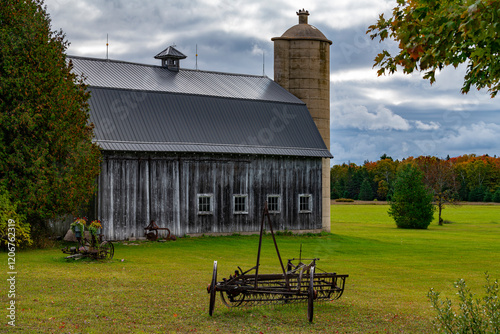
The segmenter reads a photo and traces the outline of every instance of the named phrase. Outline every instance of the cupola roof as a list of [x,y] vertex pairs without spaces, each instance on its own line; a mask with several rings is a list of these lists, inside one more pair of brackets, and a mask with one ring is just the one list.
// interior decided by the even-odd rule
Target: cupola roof
[[169,46],[164,50],[157,54],[154,58],[157,59],[166,59],[170,58],[177,59],[184,59],[188,57],[179,51],[173,46]]

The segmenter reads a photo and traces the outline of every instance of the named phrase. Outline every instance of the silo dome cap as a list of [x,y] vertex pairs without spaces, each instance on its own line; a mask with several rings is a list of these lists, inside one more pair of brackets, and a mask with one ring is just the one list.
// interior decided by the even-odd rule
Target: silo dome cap
[[290,28],[280,37],[276,37],[272,38],[273,41],[282,39],[293,40],[317,40],[327,42],[332,45],[332,41],[326,38],[324,34],[318,29],[314,26],[307,23],[307,17],[311,14],[306,10],[303,9],[296,12],[299,17],[299,24],[295,25]]

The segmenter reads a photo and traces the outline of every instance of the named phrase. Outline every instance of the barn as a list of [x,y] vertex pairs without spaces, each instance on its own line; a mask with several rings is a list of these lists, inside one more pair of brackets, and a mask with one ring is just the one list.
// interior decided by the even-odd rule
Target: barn
[[[102,150],[103,158],[95,203],[92,214],[102,221],[107,239],[120,240],[144,236],[144,228],[153,220],[161,227],[168,227],[176,236],[208,234],[252,233],[258,231],[264,203],[267,202],[277,229],[296,231],[321,231],[324,227],[325,164],[332,156],[305,101],[266,76],[213,72],[181,68],[181,62],[186,56],[172,45],[155,56],[159,63],[155,65],[73,56],[68,57],[76,74],[85,74],[90,93],[90,120],[95,126],[95,140]],[[280,40],[293,41],[287,35]],[[298,41],[318,42],[302,38]]]

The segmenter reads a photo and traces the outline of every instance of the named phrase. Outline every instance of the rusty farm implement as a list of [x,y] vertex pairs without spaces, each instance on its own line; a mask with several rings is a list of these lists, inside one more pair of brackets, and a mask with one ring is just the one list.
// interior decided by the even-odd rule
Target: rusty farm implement
[[[222,281],[217,281],[217,261],[214,261],[212,279],[206,290],[210,293],[209,306],[209,315],[213,314],[215,306],[216,293],[219,292],[223,303],[229,307],[235,307],[243,305],[282,304],[298,302],[307,302],[307,318],[312,323],[313,317],[314,301],[333,300],[340,298],[343,293],[346,279],[349,275],[340,275],[323,271],[315,266],[319,258],[305,259],[289,259],[285,269],[279,252],[266,203],[263,214],[261,224],[256,266],[244,271],[240,267],[228,278],[223,278]],[[266,216],[279,261],[281,265],[282,273],[276,274],[265,274],[259,273],[260,258],[264,223]]]
[[[75,247],[67,247],[62,249],[62,253],[69,254],[65,259],[75,259],[86,258],[86,257],[98,260],[104,259],[107,260],[111,260],[114,255],[114,246],[112,242],[108,241],[103,241],[103,236],[101,233],[102,229],[101,222],[97,220],[89,224],[87,224],[86,218],[77,218],[74,223],[71,224],[71,228],[77,240],[78,245]],[[84,230],[88,231],[87,236]]]

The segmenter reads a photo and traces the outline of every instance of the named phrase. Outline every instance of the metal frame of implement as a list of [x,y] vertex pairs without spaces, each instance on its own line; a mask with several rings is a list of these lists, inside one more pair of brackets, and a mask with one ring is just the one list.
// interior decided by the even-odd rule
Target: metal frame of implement
[[[236,307],[241,305],[280,304],[285,304],[295,302],[308,302],[308,319],[311,323],[313,319],[314,300],[334,300],[340,298],[343,293],[346,279],[349,275],[341,275],[325,272],[316,267],[316,262],[320,258],[306,259],[289,259],[285,270],[276,241],[266,201],[261,224],[257,260],[257,265],[244,272],[240,267],[227,279],[217,282],[217,261],[214,262],[212,279],[206,290],[210,294],[209,307],[209,315],[212,316],[215,305],[216,291],[220,292],[222,302],[229,307]],[[278,258],[281,264],[282,274],[259,274],[260,258],[264,223],[266,216]],[[302,260],[309,261],[307,265]]]
[[65,258],[68,259],[78,259],[82,258],[89,257],[96,260],[104,259],[105,260],[111,260],[114,255],[114,244],[110,241],[103,241],[102,234],[98,235],[99,236],[90,235],[90,240],[86,238],[84,233],[82,231],[80,236],[76,237],[78,243],[77,247],[68,247],[61,249],[64,254],[71,254]]

